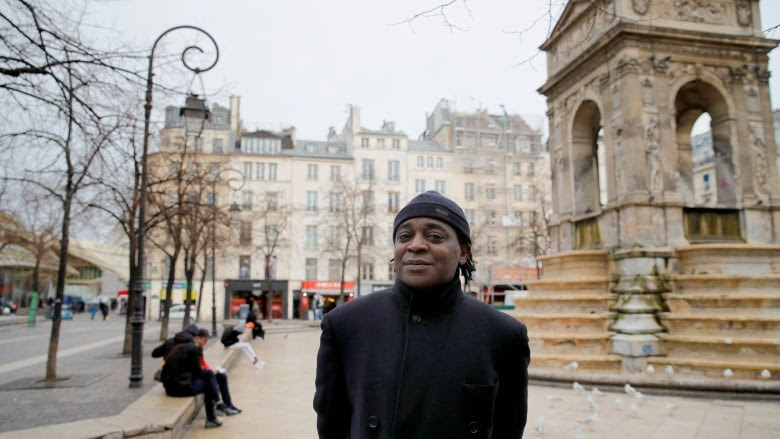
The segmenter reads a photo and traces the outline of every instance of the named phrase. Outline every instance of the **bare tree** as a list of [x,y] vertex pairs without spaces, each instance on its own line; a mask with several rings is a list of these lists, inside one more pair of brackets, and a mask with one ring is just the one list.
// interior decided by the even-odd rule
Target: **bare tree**
[[139,77],[125,65],[135,59],[132,53],[99,49],[83,40],[78,9],[63,8],[53,9],[42,3],[22,0],[6,0],[0,19],[0,32],[3,36],[0,48],[0,99],[7,128],[0,134],[0,152],[14,174],[8,174],[3,178],[34,187],[46,194],[50,202],[57,203],[61,215],[59,235],[59,263],[54,314],[46,370],[46,380],[56,380],[56,362],[72,213],[82,191],[95,183],[89,171],[101,161],[102,152],[125,126],[126,121],[121,111],[121,96],[126,88],[139,84]]

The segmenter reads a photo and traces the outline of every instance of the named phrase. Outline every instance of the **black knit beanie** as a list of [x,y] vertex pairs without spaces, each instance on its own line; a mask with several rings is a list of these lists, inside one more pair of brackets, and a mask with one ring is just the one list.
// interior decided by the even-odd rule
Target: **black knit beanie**
[[470,244],[471,242],[469,225],[465,215],[462,209],[458,204],[436,191],[427,191],[416,196],[403,208],[399,212],[394,219],[392,236],[394,240],[397,231],[400,225],[411,218],[424,217],[433,218],[444,222],[451,226]]
[[199,327],[195,324],[189,324],[185,329],[185,331],[194,336],[198,336]]

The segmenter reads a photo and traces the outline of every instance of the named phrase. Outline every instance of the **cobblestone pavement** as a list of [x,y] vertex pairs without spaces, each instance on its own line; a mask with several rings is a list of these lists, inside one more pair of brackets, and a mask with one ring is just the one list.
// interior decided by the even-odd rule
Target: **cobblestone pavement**
[[[720,399],[718,395],[692,397],[645,395],[644,400],[629,396],[621,389],[600,390],[604,396],[595,396],[590,385],[583,391],[575,391],[572,385],[557,387],[545,385],[531,385],[529,389],[529,418],[524,438],[635,439],[761,439],[780,438],[780,401],[735,400]],[[268,364],[260,371],[241,358],[229,373],[234,402],[244,412],[236,416],[222,418],[224,423],[221,428],[204,430],[205,417],[202,411],[189,428],[187,439],[244,438],[264,439],[268,438],[309,439],[316,437],[316,417],[312,408],[316,354],[320,332],[313,327],[310,331],[285,334],[271,334],[252,343],[260,356]],[[588,403],[588,395],[592,398],[593,410]]]

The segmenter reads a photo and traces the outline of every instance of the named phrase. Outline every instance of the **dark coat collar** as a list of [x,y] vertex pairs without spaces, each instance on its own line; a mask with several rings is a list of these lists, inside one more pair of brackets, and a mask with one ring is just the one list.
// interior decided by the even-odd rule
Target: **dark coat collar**
[[399,280],[401,279],[396,279],[393,289],[395,299],[398,303],[402,311],[427,315],[436,315],[445,312],[453,307],[462,294],[459,276],[455,276],[449,283],[435,287],[423,289],[411,288]]

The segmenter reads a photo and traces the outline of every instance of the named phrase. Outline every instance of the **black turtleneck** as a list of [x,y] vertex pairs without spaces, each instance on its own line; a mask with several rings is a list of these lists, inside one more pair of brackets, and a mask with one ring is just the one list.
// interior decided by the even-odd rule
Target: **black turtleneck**
[[408,286],[398,279],[396,281],[396,287],[397,295],[401,309],[406,312],[412,305],[411,313],[423,314],[429,316],[438,314],[452,308],[458,298],[462,293],[459,276],[455,276],[449,283],[433,287],[425,288],[413,288]]

